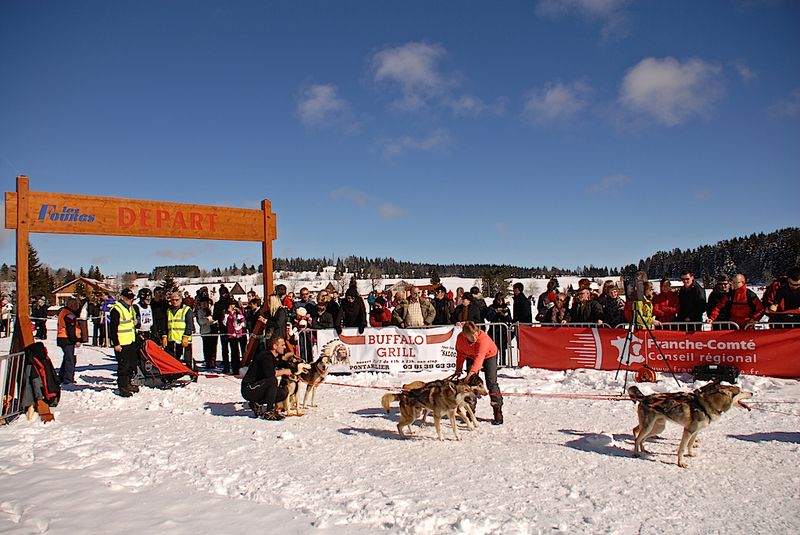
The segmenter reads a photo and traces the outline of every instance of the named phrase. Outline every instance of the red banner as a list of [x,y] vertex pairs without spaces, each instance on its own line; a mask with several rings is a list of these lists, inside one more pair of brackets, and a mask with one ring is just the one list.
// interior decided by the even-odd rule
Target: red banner
[[653,331],[658,344],[644,331],[636,331],[626,345],[627,330],[602,328],[536,327],[521,327],[519,328],[520,366],[558,370],[585,368],[616,371],[622,361],[622,369],[639,370],[645,363],[656,371],[690,372],[695,366],[713,364],[734,365],[744,374],[789,378],[800,378],[800,329],[770,330],[680,332],[676,331]]

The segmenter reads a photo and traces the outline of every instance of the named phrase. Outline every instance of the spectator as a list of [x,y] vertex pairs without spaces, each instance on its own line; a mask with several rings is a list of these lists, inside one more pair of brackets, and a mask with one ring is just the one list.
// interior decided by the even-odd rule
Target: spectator
[[416,328],[431,325],[435,319],[436,313],[434,306],[427,299],[420,299],[418,287],[412,286],[409,291],[409,295],[408,299],[400,302],[392,313],[392,320],[398,325],[403,328]]
[[250,299],[246,308],[243,313],[244,313],[248,333],[253,333],[257,322],[262,303],[260,298],[256,296]]
[[316,303],[310,297],[310,290],[306,287],[302,287],[299,293],[299,298],[294,304],[294,309],[295,311],[300,308],[303,308],[311,313],[311,315],[314,315],[316,308]]
[[134,292],[130,289],[125,287],[120,294],[120,300],[111,308],[109,326],[109,340],[114,350],[118,365],[117,376],[118,392],[121,397],[129,397],[139,391],[139,387],[133,384],[131,380],[136,371],[137,365],[137,358],[135,326],[137,322],[136,311],[133,307]]
[[225,285],[221,284],[219,288],[219,300],[213,305],[212,312],[212,334],[217,334],[221,348],[221,353],[223,364],[223,373],[230,373],[230,347],[229,340],[223,326],[223,317],[228,308],[229,304],[232,300],[229,291]]
[[280,296],[273,294],[268,297],[268,310],[264,317],[265,328],[263,334],[266,339],[276,335],[283,336],[286,323],[289,322],[288,309],[283,305]]
[[669,278],[662,278],[660,285],[660,293],[653,298],[653,312],[655,319],[662,323],[676,321],[679,306],[678,293],[673,290]]
[[283,299],[282,303],[284,307],[286,307],[288,311],[293,311],[295,307],[295,296],[294,292],[289,291]]
[[65,306],[59,312],[57,318],[57,345],[62,349],[63,355],[62,363],[58,374],[61,385],[72,384],[75,382],[74,376],[76,360],[75,355],[75,349],[80,347],[80,341],[81,335],[77,320],[77,315],[79,308],[79,301],[73,297],[66,300]]
[[481,291],[477,286],[474,286],[469,290],[473,297],[472,304],[478,308],[479,314],[482,322],[485,317],[486,309],[487,305],[486,304],[485,299]]
[[101,345],[106,345],[106,338],[109,320],[110,311],[115,303],[114,299],[111,295],[107,293],[101,305],[101,319],[103,327],[101,333],[102,340],[100,341]]
[[11,331],[12,315],[13,307],[9,300],[4,296],[0,302],[0,330],[6,337]]
[[591,293],[589,287],[584,287],[576,292],[576,298],[571,308],[566,320],[562,320],[562,325],[569,323],[592,324],[603,325],[602,314],[603,316],[603,308],[597,301],[591,299]]
[[[497,293],[494,297],[492,304],[487,307],[485,320],[492,324],[487,328],[487,333],[497,347],[501,358],[501,362],[506,363],[506,356],[511,336],[510,326],[513,322],[511,313],[501,293]],[[529,303],[526,297],[525,301]]]
[[529,324],[533,322],[532,312],[530,299],[524,294],[524,286],[521,282],[517,282],[512,286],[513,298],[513,320],[518,323],[525,324]]
[[742,274],[738,274],[733,277],[733,290],[722,297],[708,316],[706,322],[711,323],[721,316],[727,316],[728,320],[737,324],[740,329],[743,329],[751,327],[760,320],[764,313],[764,308],[760,300],[753,291],[747,288],[746,283],[746,277]]
[[183,304],[193,310],[196,304],[196,303],[195,299],[191,297],[188,291],[184,291],[183,296]]
[[[48,308],[46,298],[42,296],[38,298],[32,311],[32,315],[35,319],[34,322],[36,327],[35,338],[41,340],[47,339],[46,321],[48,316]],[[75,310],[76,314],[79,310]]]
[[640,300],[634,302],[633,305],[636,309],[637,313],[636,318],[636,324],[639,329],[648,329],[654,326],[658,327],[662,324],[653,316],[653,301],[654,291],[653,284],[649,281],[645,281],[643,284],[644,294]]
[[450,319],[455,308],[452,300],[447,295],[447,289],[443,286],[436,287],[434,298],[432,303],[435,311],[433,325],[447,325],[451,323]]
[[199,332],[202,341],[204,361],[206,370],[212,370],[216,368],[216,360],[217,338],[212,331],[212,328],[216,322],[213,318],[210,302],[208,298],[201,297],[197,302],[197,307],[194,312],[196,321],[199,326]]
[[554,302],[550,307],[546,309],[540,321],[541,323],[550,324],[562,325],[566,324],[569,313],[569,308],[567,307],[568,297],[565,291],[557,294]]
[[334,300],[331,293],[326,290],[321,290],[318,294],[318,304],[325,304],[325,309],[330,315],[332,319],[331,326],[332,328],[335,321],[339,314],[339,310],[340,306],[338,301]]
[[316,330],[329,329],[334,328],[335,319],[327,309],[327,304],[321,301],[317,305],[317,309],[312,320],[312,328]]
[[343,327],[358,329],[359,334],[363,334],[367,321],[367,315],[365,305],[363,300],[358,294],[356,289],[351,287],[346,291],[345,300],[340,306],[339,315],[336,319],[335,326],[337,334],[341,334]]
[[767,310],[770,323],[797,323],[791,327],[800,327],[800,267],[794,267],[788,271],[787,275],[776,281],[768,287],[764,294],[764,305]]
[[[547,319],[552,319],[553,315],[548,313],[551,308],[555,305],[558,294],[558,282],[554,277],[548,281],[545,292],[541,293],[538,299],[536,320],[540,322],[548,323]],[[566,309],[568,307],[568,296],[565,302]]]
[[101,322],[99,301],[96,295],[93,294],[89,297],[87,309],[87,313],[92,322],[93,329],[92,330],[92,346],[98,346],[99,344],[101,327]]
[[274,421],[283,420],[284,416],[280,415],[275,409],[275,403],[284,400],[288,394],[287,389],[278,387],[278,378],[287,375],[291,375],[291,370],[286,368],[286,364],[280,357],[285,353],[286,345],[284,338],[279,334],[269,339],[267,346],[268,350],[257,353],[253,358],[241,383],[241,393],[257,417]]
[[[716,284],[710,293],[707,298],[706,312],[708,318],[718,305],[718,303],[730,292],[730,281],[728,275],[724,274],[721,274],[716,277]],[[716,321],[730,321],[730,310],[723,308],[716,317]]]
[[603,291],[597,301],[602,307],[602,321],[609,326],[614,327],[625,322],[624,310],[625,302],[620,296],[620,292],[619,288],[613,280],[607,280],[603,286]]
[[482,319],[480,315],[480,309],[472,303],[473,299],[473,295],[470,293],[463,293],[461,303],[455,307],[454,311],[451,317],[451,324],[462,325],[467,321],[471,321],[476,323],[480,323]]
[[691,271],[686,270],[681,273],[681,279],[683,286],[679,291],[679,302],[678,321],[683,322],[688,322],[699,323],[703,321],[703,313],[705,312],[706,302],[705,292],[701,285],[696,281]]
[[456,294],[454,300],[455,305],[461,304],[464,293],[465,293],[464,288],[460,287],[459,286],[456,290]]
[[377,328],[387,326],[392,324],[392,313],[385,306],[385,300],[382,296],[378,296],[374,301],[370,315],[370,326]]

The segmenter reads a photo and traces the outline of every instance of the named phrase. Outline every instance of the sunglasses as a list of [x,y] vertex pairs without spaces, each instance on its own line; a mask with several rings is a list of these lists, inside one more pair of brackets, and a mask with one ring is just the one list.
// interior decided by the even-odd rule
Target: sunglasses
[[690,278],[681,278],[682,281],[687,282],[691,280]]

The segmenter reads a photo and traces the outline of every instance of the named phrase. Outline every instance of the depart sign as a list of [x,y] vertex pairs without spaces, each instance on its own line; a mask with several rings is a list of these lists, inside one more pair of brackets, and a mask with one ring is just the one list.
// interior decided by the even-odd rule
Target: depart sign
[[[276,239],[276,217],[267,198],[261,201],[261,210],[212,206],[59,193],[29,191],[29,177],[22,175],[17,177],[17,192],[5,192],[5,228],[16,230],[16,257],[17,277],[16,284],[18,313],[12,345],[14,352],[33,344],[28,305],[28,233],[128,236],[262,242],[264,296],[271,295],[273,287],[272,241]],[[258,337],[252,337],[244,357],[249,359],[257,345]],[[263,331],[263,322],[256,322],[255,335]]]
[[[275,216],[270,212],[267,216],[269,220],[268,232],[264,229],[265,211],[258,210],[128,199],[30,191],[28,195],[28,231],[38,233],[74,234],[184,238],[259,242],[276,239]],[[5,192],[6,215],[5,228],[17,229],[17,192]]]

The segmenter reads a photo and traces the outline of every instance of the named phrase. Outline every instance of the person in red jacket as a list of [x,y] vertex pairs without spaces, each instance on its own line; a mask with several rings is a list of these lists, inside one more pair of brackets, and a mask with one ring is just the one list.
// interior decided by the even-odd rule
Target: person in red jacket
[[666,277],[661,279],[660,288],[660,293],[653,298],[653,314],[656,320],[662,323],[667,322],[675,322],[677,319],[677,315],[679,307],[678,293],[673,291],[670,280]]
[[746,277],[742,274],[738,274],[733,277],[732,286],[732,291],[722,297],[714,309],[708,316],[706,322],[711,323],[718,317],[723,310],[729,310],[730,321],[734,322],[742,329],[750,327],[761,319],[764,313],[764,308],[760,300],[753,291],[746,288]]
[[380,296],[375,299],[372,310],[370,312],[370,326],[375,328],[392,325],[392,312],[387,308],[385,299],[381,296]]
[[467,378],[483,370],[487,389],[489,391],[494,418],[491,424],[498,425],[503,423],[502,407],[503,401],[497,380],[497,362],[498,348],[486,332],[480,329],[474,321],[466,321],[463,325],[461,333],[457,336],[456,345],[456,369],[451,378],[456,379],[460,376],[465,359],[468,367]]

